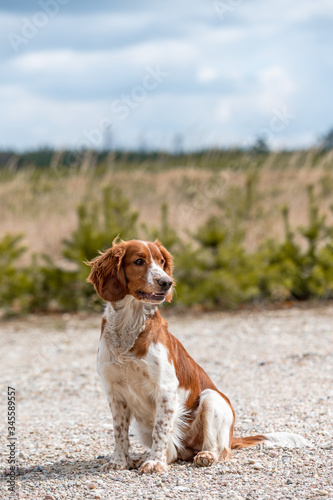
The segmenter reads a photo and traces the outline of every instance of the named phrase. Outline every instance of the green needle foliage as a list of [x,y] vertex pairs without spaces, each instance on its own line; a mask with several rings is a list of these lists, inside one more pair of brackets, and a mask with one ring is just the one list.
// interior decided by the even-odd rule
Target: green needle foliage
[[76,230],[72,234],[70,239],[65,239],[63,253],[64,257],[80,266],[86,260],[90,260],[97,255],[98,251],[108,249],[112,244],[113,239],[120,235],[124,239],[136,238],[136,224],[138,216],[137,212],[131,210],[128,200],[122,195],[121,191],[113,187],[109,186],[103,189],[101,202],[91,204],[87,201],[79,205],[77,211],[78,224]]
[[[289,212],[287,207],[282,208],[285,228],[285,238],[282,244],[268,240],[263,246],[262,252],[265,263],[265,272],[260,279],[260,288],[264,296],[280,299],[294,298],[300,300],[305,300],[313,297],[326,298],[332,298],[333,278],[332,227],[326,225],[326,220],[324,216],[320,216],[318,206],[313,187],[309,185],[308,190],[309,207],[308,212],[308,225],[293,231],[290,227],[288,216]],[[302,236],[305,240],[305,244],[296,244],[296,236]]]
[[[180,239],[169,220],[168,207],[165,203],[161,208],[161,223],[159,228],[143,227],[148,239],[158,238],[173,254],[175,259],[175,278],[177,283],[175,303],[181,306],[199,305],[204,308],[234,308],[241,304],[261,300],[281,301],[290,300],[304,300],[312,298],[333,299],[333,228],[320,213],[317,198],[313,187],[308,187],[308,220],[305,227],[291,229],[288,207],[283,207],[282,214],[285,229],[283,241],[266,240],[255,252],[248,252],[245,245],[246,225],[256,194],[256,174],[250,173],[246,189],[237,191],[230,204],[217,203],[220,213],[211,217],[193,234],[189,232],[186,243]],[[138,224],[138,213],[132,209],[127,199],[114,187],[106,186],[99,203],[91,203],[87,200],[77,207],[77,226],[69,238],[63,241],[63,254],[65,265],[60,266],[47,255],[33,255],[29,264],[24,266],[19,264],[27,249],[23,244],[21,235],[7,235],[0,242],[0,310],[5,314],[50,311],[100,310],[102,304],[91,285],[85,282],[90,271],[84,262],[95,257],[99,250],[106,250],[118,235],[124,240],[137,238],[141,229]]]
[[169,219],[169,214],[168,205],[164,202],[161,207],[161,224],[160,228],[153,228],[151,229],[144,223],[143,228],[149,240],[153,241],[157,238],[171,253],[180,252],[179,246],[182,245],[181,241],[176,232],[170,224]]

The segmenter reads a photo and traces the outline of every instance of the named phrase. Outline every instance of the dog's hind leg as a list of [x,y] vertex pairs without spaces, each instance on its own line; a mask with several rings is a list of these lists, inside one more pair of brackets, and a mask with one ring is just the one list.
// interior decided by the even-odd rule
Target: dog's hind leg
[[[234,415],[230,405],[216,390],[207,389],[201,393],[199,406],[194,420],[192,425],[191,434],[194,436],[199,436],[200,450],[194,458],[194,464],[198,466],[209,466],[218,461],[228,459],[231,457],[230,444],[234,420]],[[198,443],[198,438],[194,438]]]

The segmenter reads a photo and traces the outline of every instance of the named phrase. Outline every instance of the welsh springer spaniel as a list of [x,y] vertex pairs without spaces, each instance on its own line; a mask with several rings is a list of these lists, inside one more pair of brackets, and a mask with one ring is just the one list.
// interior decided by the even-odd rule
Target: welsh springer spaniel
[[[182,345],[168,330],[167,322],[158,312],[158,305],[165,301],[170,302],[174,283],[172,277],[173,262],[170,254],[157,240],[153,243],[135,240],[117,243],[115,239],[112,247],[87,264],[92,267],[88,281],[93,283],[99,296],[107,302],[102,322],[102,329],[98,351],[97,368],[112,411],[115,445],[115,449],[108,463],[103,466],[103,470],[139,468],[142,473],[165,472],[168,464],[178,459],[191,460],[198,466],[208,466],[219,460],[231,457],[231,450],[255,445],[262,443],[286,446],[306,446],[306,440],[299,435],[287,433],[275,433],[244,437],[233,437],[235,415],[229,399],[218,390],[203,369],[191,358]],[[134,458],[129,455],[129,426],[132,419],[135,423],[141,441],[150,450]]]

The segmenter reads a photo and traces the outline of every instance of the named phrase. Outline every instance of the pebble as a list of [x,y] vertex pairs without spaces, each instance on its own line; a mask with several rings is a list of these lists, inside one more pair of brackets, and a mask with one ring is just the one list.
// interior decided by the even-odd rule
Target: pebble
[[98,486],[94,483],[90,482],[88,484],[88,488],[91,489],[96,489],[97,487]]
[[175,486],[174,490],[175,489],[177,491],[183,492],[188,491],[188,488],[184,486]]
[[91,493],[91,497],[97,499],[101,499],[102,497],[102,491],[96,489],[95,491]]
[[327,442],[329,443],[325,443],[319,446],[323,449],[332,449],[333,447],[333,442]]
[[263,468],[262,464],[261,464],[257,462],[255,464],[254,462],[253,469],[258,470],[262,469]]

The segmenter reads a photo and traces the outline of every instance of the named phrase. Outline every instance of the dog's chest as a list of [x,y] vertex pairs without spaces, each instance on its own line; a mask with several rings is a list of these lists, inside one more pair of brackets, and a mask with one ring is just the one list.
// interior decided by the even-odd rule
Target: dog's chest
[[162,391],[172,392],[176,393],[178,386],[178,381],[173,365],[169,362],[166,350],[162,344],[153,344],[149,349],[145,358],[137,358],[128,353],[117,357],[108,349],[106,342],[102,338],[100,343],[97,362],[97,369],[102,381],[104,389],[110,399],[115,399],[125,402],[137,420],[147,421],[147,419],[154,419],[156,407],[156,401]]

